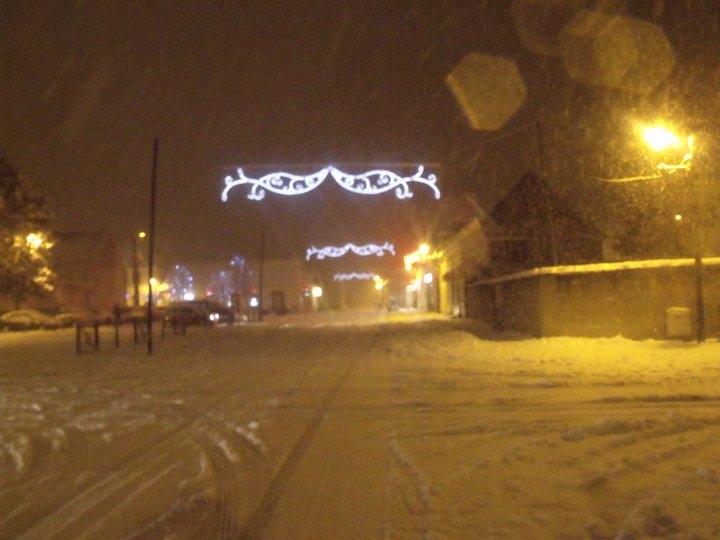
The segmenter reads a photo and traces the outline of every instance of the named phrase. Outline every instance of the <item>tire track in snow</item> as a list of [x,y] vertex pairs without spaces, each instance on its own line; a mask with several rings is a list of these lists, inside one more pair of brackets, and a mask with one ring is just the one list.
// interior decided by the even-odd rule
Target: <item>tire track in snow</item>
[[127,517],[124,513],[129,505],[137,507],[138,497],[143,497],[144,502],[151,503],[151,498],[145,495],[155,487],[166,482],[167,478],[181,471],[181,465],[188,465],[182,461],[188,455],[187,442],[179,432],[154,446],[151,452],[144,453],[124,466],[101,479],[72,498],[38,523],[26,530],[18,539],[53,538],[95,538],[99,535],[110,536],[122,532],[113,529],[113,521],[121,521]]
[[[44,492],[43,497],[39,498],[33,495],[36,483],[48,485],[64,485],[77,481],[72,471],[81,469],[83,464],[89,459],[87,434],[79,430],[73,428],[66,430],[66,444],[61,453],[62,460],[58,463],[53,459],[47,459],[48,463],[43,463],[43,472],[41,477],[33,482],[23,484],[11,491],[4,489],[0,495],[0,504],[6,498],[11,496],[16,500],[24,501],[11,509],[4,505],[5,511],[0,518],[0,531],[16,531],[24,529],[22,523],[37,523],[47,512],[61,504],[64,500],[64,494],[59,491]],[[56,454],[51,454],[50,458],[55,458]]]
[[257,441],[242,434],[239,429],[228,425],[220,426],[201,426],[197,432],[196,439],[209,459],[210,467],[215,478],[216,493],[219,517],[217,527],[217,538],[226,539],[236,538],[239,534],[240,527],[249,505],[249,494],[251,482],[247,473],[251,470],[255,471],[259,468],[266,470],[270,476],[270,466],[265,455],[258,448]]
[[[608,532],[595,538],[615,538],[628,522],[637,528],[638,514],[646,521],[653,521],[642,512],[659,511],[704,539],[716,536],[685,503],[678,503],[689,488],[708,491],[708,502],[716,496],[720,469],[717,458],[710,459],[720,440],[717,400],[673,399],[665,401],[637,399],[602,403],[522,402],[464,404],[423,403],[414,408],[406,405],[398,410],[398,442],[402,442],[390,528],[397,537],[421,537],[431,531],[435,536],[453,538],[475,538],[479,530],[493,527],[508,537],[520,537],[509,517],[502,517],[510,501],[526,516],[548,516],[547,530],[558,530],[579,520],[597,519]],[[542,505],[546,503],[525,486],[548,482],[550,486],[561,486],[567,496],[556,502],[550,514]],[[428,508],[421,504],[422,489],[430,489],[437,507]],[[478,447],[478,452],[460,452],[450,464],[447,459],[468,446]],[[488,514],[477,518],[477,504],[492,508]],[[475,503],[468,502],[467,490],[475,491]],[[587,508],[585,498],[591,498],[594,515]],[[524,531],[521,537],[530,537],[531,533]],[[507,497],[505,501],[490,493]]]
[[[139,527],[161,514],[176,501],[176,489],[166,489],[170,478],[175,480],[174,486],[183,481],[182,475],[191,476],[200,455],[206,455],[210,461],[221,489],[219,504],[221,515],[229,516],[237,499],[236,495],[229,495],[227,480],[216,456],[207,445],[200,443],[192,437],[210,411],[228,407],[228,399],[243,399],[241,391],[274,379],[285,367],[279,365],[256,377],[245,379],[242,385],[232,386],[230,396],[225,392],[218,392],[215,400],[171,429],[157,435],[149,444],[141,445],[116,463],[115,467],[67,499],[67,495],[59,491],[46,494],[40,505],[42,514],[32,507],[18,509],[0,520],[0,531],[13,531],[18,539],[108,537],[106,527],[114,528],[113,520],[121,520],[123,529],[114,531],[121,536],[131,535],[127,516],[133,516]],[[147,501],[146,510],[155,509],[156,513],[144,512],[145,518],[135,515],[139,506],[137,497]],[[235,525],[225,518],[224,527],[233,531]],[[132,493],[134,499],[123,496],[128,492]],[[227,496],[223,500],[223,489]]]
[[[372,349],[378,340],[378,336],[376,332],[361,351],[353,351],[353,356],[342,371],[317,408],[313,416],[294,445],[273,476],[258,505],[238,534],[237,540],[262,540],[265,530],[273,517],[273,513],[284,493],[303,456],[306,452],[332,404],[341,389],[359,363]],[[333,352],[337,354],[340,348],[334,347]]]

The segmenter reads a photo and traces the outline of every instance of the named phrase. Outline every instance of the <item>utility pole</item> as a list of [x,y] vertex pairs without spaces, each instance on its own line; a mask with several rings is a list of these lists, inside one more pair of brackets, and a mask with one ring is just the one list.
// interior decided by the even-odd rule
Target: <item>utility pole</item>
[[155,222],[156,196],[158,149],[159,143],[158,138],[154,138],[153,157],[151,181],[150,206],[150,221],[148,245],[148,296],[147,319],[147,333],[148,353],[149,357],[153,352],[152,328],[153,314],[153,261],[154,252]]
[[545,155],[542,127],[540,121],[537,119],[535,123],[538,148],[538,154],[541,184],[541,188],[544,192],[548,216],[548,222],[551,245],[551,253],[554,266],[557,266],[559,261],[558,257],[557,238],[555,227],[554,210],[549,186],[547,185]]
[[264,220],[263,222],[263,228],[261,232],[261,239],[259,268],[258,291],[258,321],[262,321],[263,317],[263,285],[264,273],[265,251],[265,235]]
[[139,262],[137,242],[137,233],[133,231],[132,242],[132,268],[133,290],[133,306],[135,307],[139,306],[140,295],[139,288],[140,275],[139,274]]
[[705,315],[703,273],[704,275],[702,255],[697,255],[694,260],[695,278],[696,313],[697,333],[697,342],[700,343],[705,341]]

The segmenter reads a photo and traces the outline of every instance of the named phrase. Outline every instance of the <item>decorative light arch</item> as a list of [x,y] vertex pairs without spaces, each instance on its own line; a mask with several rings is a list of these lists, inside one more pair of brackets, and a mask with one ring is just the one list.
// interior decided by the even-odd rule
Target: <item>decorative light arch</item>
[[386,242],[382,245],[372,244],[368,244],[360,246],[350,243],[348,243],[343,246],[327,246],[320,248],[313,246],[306,249],[306,260],[310,260],[314,254],[320,260],[330,257],[335,258],[342,257],[350,251],[357,255],[364,256],[375,255],[379,257],[383,256],[386,252],[395,255],[395,248],[391,243]]
[[359,280],[366,280],[366,281],[375,279],[376,274],[370,273],[351,272],[349,273],[338,273],[334,274],[333,279],[340,282],[344,281]]
[[322,184],[329,176],[345,190],[364,195],[375,195],[394,190],[396,197],[400,199],[413,198],[413,193],[409,184],[416,183],[428,186],[433,192],[435,199],[441,199],[440,191],[436,184],[437,178],[435,174],[428,174],[424,177],[424,166],[419,165],[415,174],[408,176],[402,176],[388,170],[378,169],[359,174],[352,174],[346,173],[333,166],[327,166],[312,174],[306,175],[299,175],[286,172],[273,172],[258,178],[251,178],[246,176],[242,168],[237,168],[237,179],[229,175],[225,177],[225,185],[221,197],[223,201],[227,201],[229,191],[236,186],[248,184],[252,187],[246,198],[253,200],[261,200],[265,197],[266,191],[285,196],[299,195],[312,191]]

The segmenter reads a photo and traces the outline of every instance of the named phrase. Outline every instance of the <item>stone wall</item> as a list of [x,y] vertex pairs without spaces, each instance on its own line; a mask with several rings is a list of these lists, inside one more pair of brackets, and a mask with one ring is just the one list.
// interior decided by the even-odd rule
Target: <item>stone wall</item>
[[[468,316],[493,324],[498,329],[518,331],[537,336],[555,336],[559,335],[600,337],[620,335],[635,339],[679,337],[668,333],[668,309],[676,307],[689,308],[693,336],[695,331],[696,311],[696,270],[692,259],[663,260],[581,265],[541,268],[497,278],[477,281],[467,286]],[[706,336],[711,337],[720,334],[720,258],[705,258],[703,262],[703,297],[705,306]]]

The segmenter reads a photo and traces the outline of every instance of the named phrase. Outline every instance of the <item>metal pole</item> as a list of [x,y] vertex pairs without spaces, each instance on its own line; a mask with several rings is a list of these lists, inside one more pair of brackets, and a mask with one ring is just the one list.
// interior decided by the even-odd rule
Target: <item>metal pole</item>
[[139,304],[139,265],[137,247],[137,233],[133,232],[132,243],[132,262],[133,266],[132,270],[133,274],[133,284],[134,288],[133,295],[133,304],[136,308]]
[[153,349],[152,331],[153,313],[153,295],[152,286],[154,247],[155,229],[156,187],[158,152],[159,140],[155,137],[153,151],[153,159],[151,181],[150,210],[150,221],[148,245],[148,296],[147,319],[147,333],[148,355],[152,355]]
[[557,240],[554,219],[554,211],[549,187],[546,182],[546,169],[544,143],[541,123],[538,119],[535,124],[538,149],[538,156],[540,172],[541,188],[544,190],[551,245],[551,253],[554,267],[559,263]]
[[265,238],[264,219],[263,221],[263,228],[261,232],[261,246],[259,266],[258,293],[258,321],[262,321],[263,317],[263,285],[264,273],[265,251]]
[[700,343],[705,341],[705,310],[704,301],[703,270],[703,265],[702,256],[698,254],[695,258],[694,270],[695,268],[695,284],[696,306],[697,342]]
[[693,174],[688,167],[686,177],[691,183],[690,189],[692,193],[694,206],[694,211],[695,217],[692,222],[693,228],[692,230],[693,236],[695,256],[694,265],[696,312],[696,332],[697,342],[701,343],[705,341],[705,316],[704,293],[704,271],[702,257],[703,243],[701,240],[701,233],[699,225],[700,219],[700,194],[698,182],[699,178],[697,174]]

